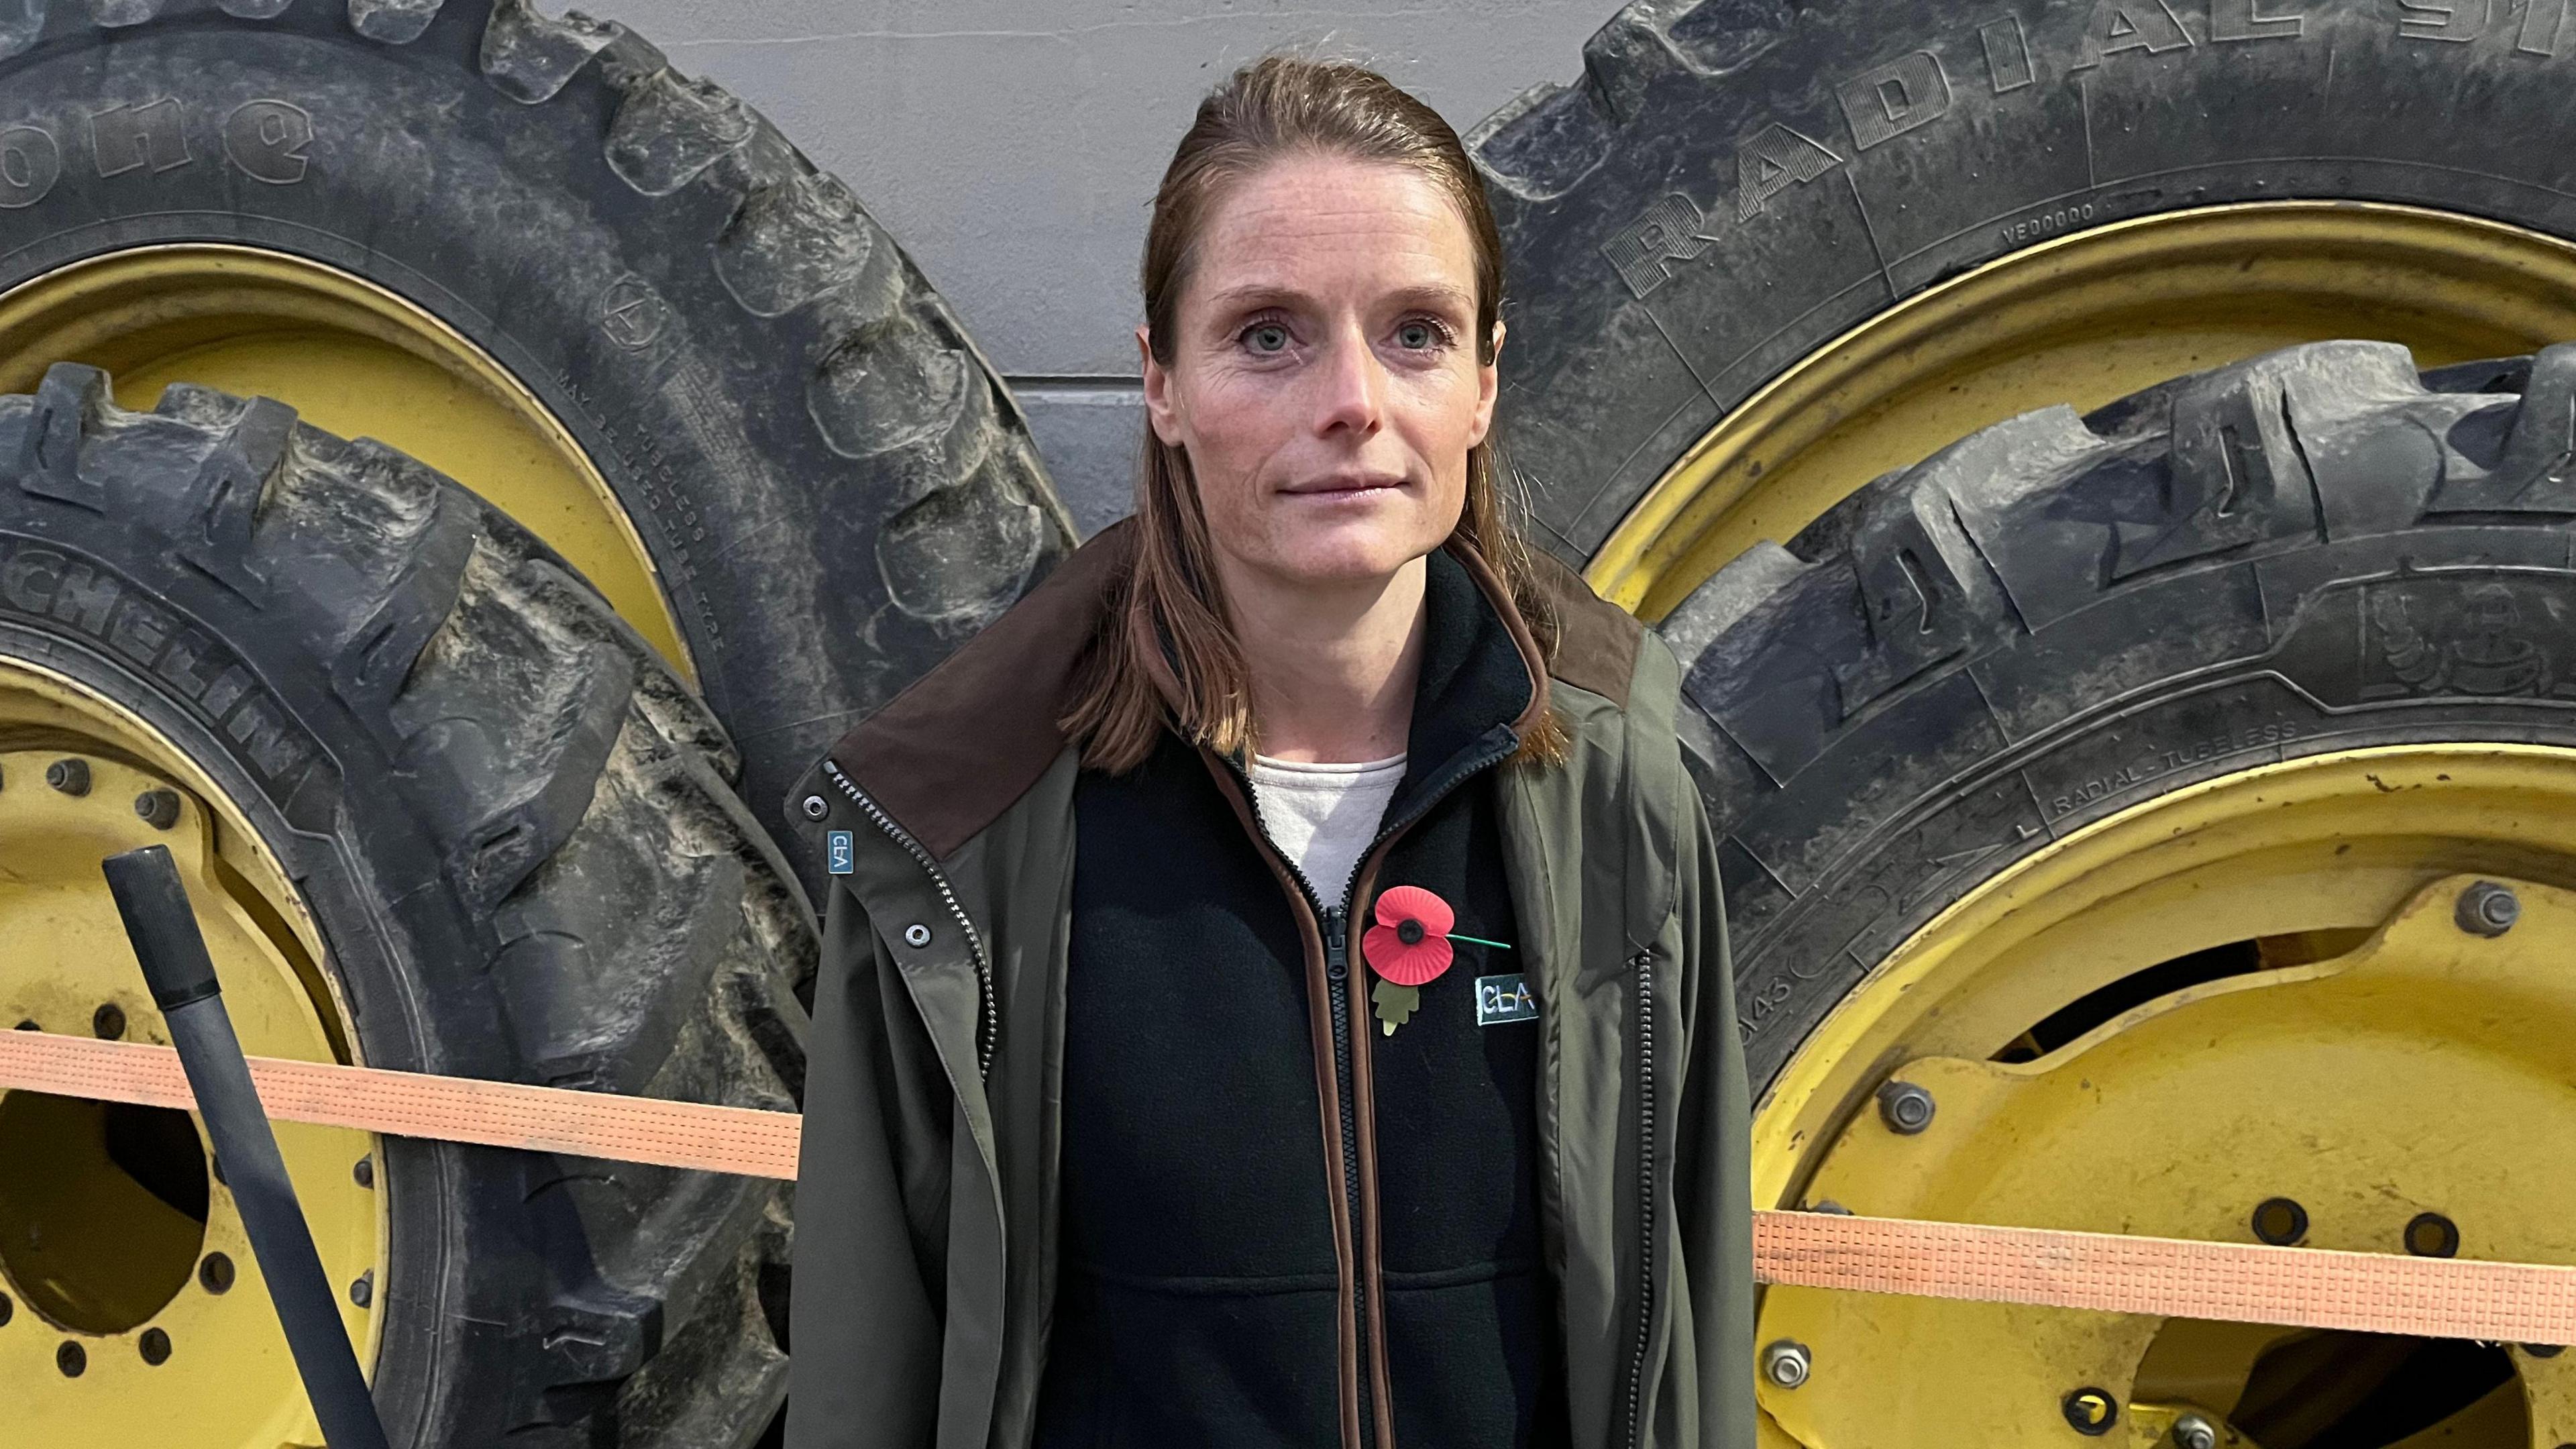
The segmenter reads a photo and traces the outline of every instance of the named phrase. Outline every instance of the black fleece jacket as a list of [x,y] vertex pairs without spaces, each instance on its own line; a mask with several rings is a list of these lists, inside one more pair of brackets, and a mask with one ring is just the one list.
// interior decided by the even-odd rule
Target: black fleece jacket
[[[1174,739],[1125,777],[1086,772],[1075,787],[1077,847],[1064,1039],[1061,1274],[1037,1421],[1041,1449],[1099,1446],[1311,1446],[1341,1438],[1336,1369],[1344,1345],[1378,1339],[1396,1442],[1420,1445],[1559,1445],[1568,1439],[1556,1305],[1542,1257],[1535,1113],[1539,1034],[1532,1019],[1479,1026],[1477,978],[1519,974],[1512,951],[1462,943],[1448,972],[1422,989],[1416,1014],[1390,1036],[1372,1028],[1359,940],[1374,893],[1397,883],[1427,887],[1455,908],[1458,932],[1511,943],[1516,937],[1490,772],[1513,751],[1533,684],[1514,638],[1463,567],[1444,552],[1429,555],[1427,638],[1403,778],[1342,920],[1265,840],[1237,765]],[[1333,1151],[1326,1123],[1348,1106],[1374,1136],[1376,1173]],[[1383,1268],[1375,1293],[1340,1294],[1340,1262],[1365,1259],[1373,1219]],[[1316,980],[1310,931],[1345,942]],[[1367,1068],[1334,1055],[1363,1039]]]

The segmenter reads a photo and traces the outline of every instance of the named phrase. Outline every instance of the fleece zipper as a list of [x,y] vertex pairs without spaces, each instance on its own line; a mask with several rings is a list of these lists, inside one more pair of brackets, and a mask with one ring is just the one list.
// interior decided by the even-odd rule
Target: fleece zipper
[[[1365,1449],[1375,1444],[1376,1430],[1369,1282],[1362,1242],[1364,1205],[1353,1060],[1349,1048],[1351,1011],[1347,912],[1343,906],[1327,908],[1301,867],[1275,848],[1260,809],[1259,797],[1246,771],[1233,760],[1218,757],[1237,790],[1255,830],[1257,846],[1272,855],[1295,889],[1296,902],[1316,920],[1324,947],[1345,1214],[1351,1238],[1356,1349],[1355,1364],[1360,1445]],[[1374,842],[1355,870],[1352,887],[1378,845]]]
[[1365,1260],[1359,1251],[1364,1213],[1354,1061],[1349,1048],[1351,1005],[1347,920],[1343,906],[1328,908],[1323,915],[1327,976],[1333,1034],[1337,1111],[1340,1123],[1345,1197],[1353,1244],[1357,1392],[1363,1410],[1359,1416],[1361,1445],[1375,1444],[1376,1394],[1373,1382],[1372,1311]]
[[1260,810],[1258,794],[1245,768],[1233,759],[1215,755],[1239,791],[1262,848],[1272,854],[1297,888],[1298,903],[1316,915],[1324,941],[1346,1212],[1352,1236],[1361,1440],[1363,1447],[1375,1445],[1374,1324],[1368,1290],[1374,1244],[1363,1254],[1361,1239],[1364,1210],[1351,1025],[1358,1008],[1352,999],[1348,906],[1375,872],[1383,854],[1415,823],[1469,779],[1509,758],[1518,748],[1518,736],[1507,726],[1497,726],[1487,734],[1484,748],[1458,759],[1422,792],[1404,815],[1384,821],[1374,839],[1358,858],[1343,894],[1345,905],[1326,908],[1304,872],[1275,847]]

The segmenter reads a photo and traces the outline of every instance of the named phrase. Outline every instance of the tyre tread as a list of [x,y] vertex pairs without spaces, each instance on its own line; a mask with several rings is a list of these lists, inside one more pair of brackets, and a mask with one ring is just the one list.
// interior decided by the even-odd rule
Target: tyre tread
[[[960,639],[997,616],[1073,545],[1075,527],[1027,444],[1026,423],[989,362],[967,341],[946,304],[840,179],[820,171],[756,110],[714,83],[681,75],[657,48],[617,26],[582,20],[546,21],[518,0],[495,0],[477,56],[487,83],[530,105],[567,98],[586,69],[621,95],[602,150],[612,170],[646,197],[672,196],[693,185],[720,186],[735,196],[731,219],[709,245],[709,260],[726,294],[751,317],[782,320],[812,313],[807,413],[825,445],[872,480],[870,489],[836,488],[835,497],[881,499],[880,532],[933,493],[993,495],[972,505],[956,501],[911,524],[953,521],[955,537],[939,543],[944,556],[977,561],[972,589],[944,591],[925,607],[904,584],[899,564],[880,562],[891,606]],[[851,378],[918,380],[911,390],[851,392]],[[986,469],[996,455],[1025,458],[1024,466]],[[1024,520],[1027,526],[993,527],[996,517]]]

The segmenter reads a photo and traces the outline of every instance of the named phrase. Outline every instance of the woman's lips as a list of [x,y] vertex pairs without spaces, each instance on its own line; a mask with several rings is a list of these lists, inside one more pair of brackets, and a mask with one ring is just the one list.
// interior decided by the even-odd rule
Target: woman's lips
[[1372,475],[1341,475],[1289,487],[1283,491],[1292,496],[1328,498],[1346,498],[1368,493],[1402,488],[1404,481],[1400,476]]

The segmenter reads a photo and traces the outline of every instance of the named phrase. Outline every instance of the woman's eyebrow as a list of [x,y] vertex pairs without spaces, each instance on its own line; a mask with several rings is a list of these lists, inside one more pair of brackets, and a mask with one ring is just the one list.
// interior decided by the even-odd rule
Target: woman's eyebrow
[[1313,300],[1306,295],[1291,288],[1269,283],[1243,283],[1214,292],[1207,299],[1211,307],[1223,310],[1229,310],[1267,305],[1304,303]]
[[1475,299],[1467,290],[1448,284],[1423,284],[1396,290],[1389,299],[1400,305],[1427,308],[1451,308],[1464,312],[1473,312]]
[[[1246,283],[1219,290],[1208,297],[1208,306],[1222,313],[1265,306],[1312,307],[1316,299],[1300,290],[1272,283]],[[1466,290],[1450,284],[1428,283],[1398,288],[1384,299],[1398,306],[1443,307],[1472,310],[1474,297]]]

